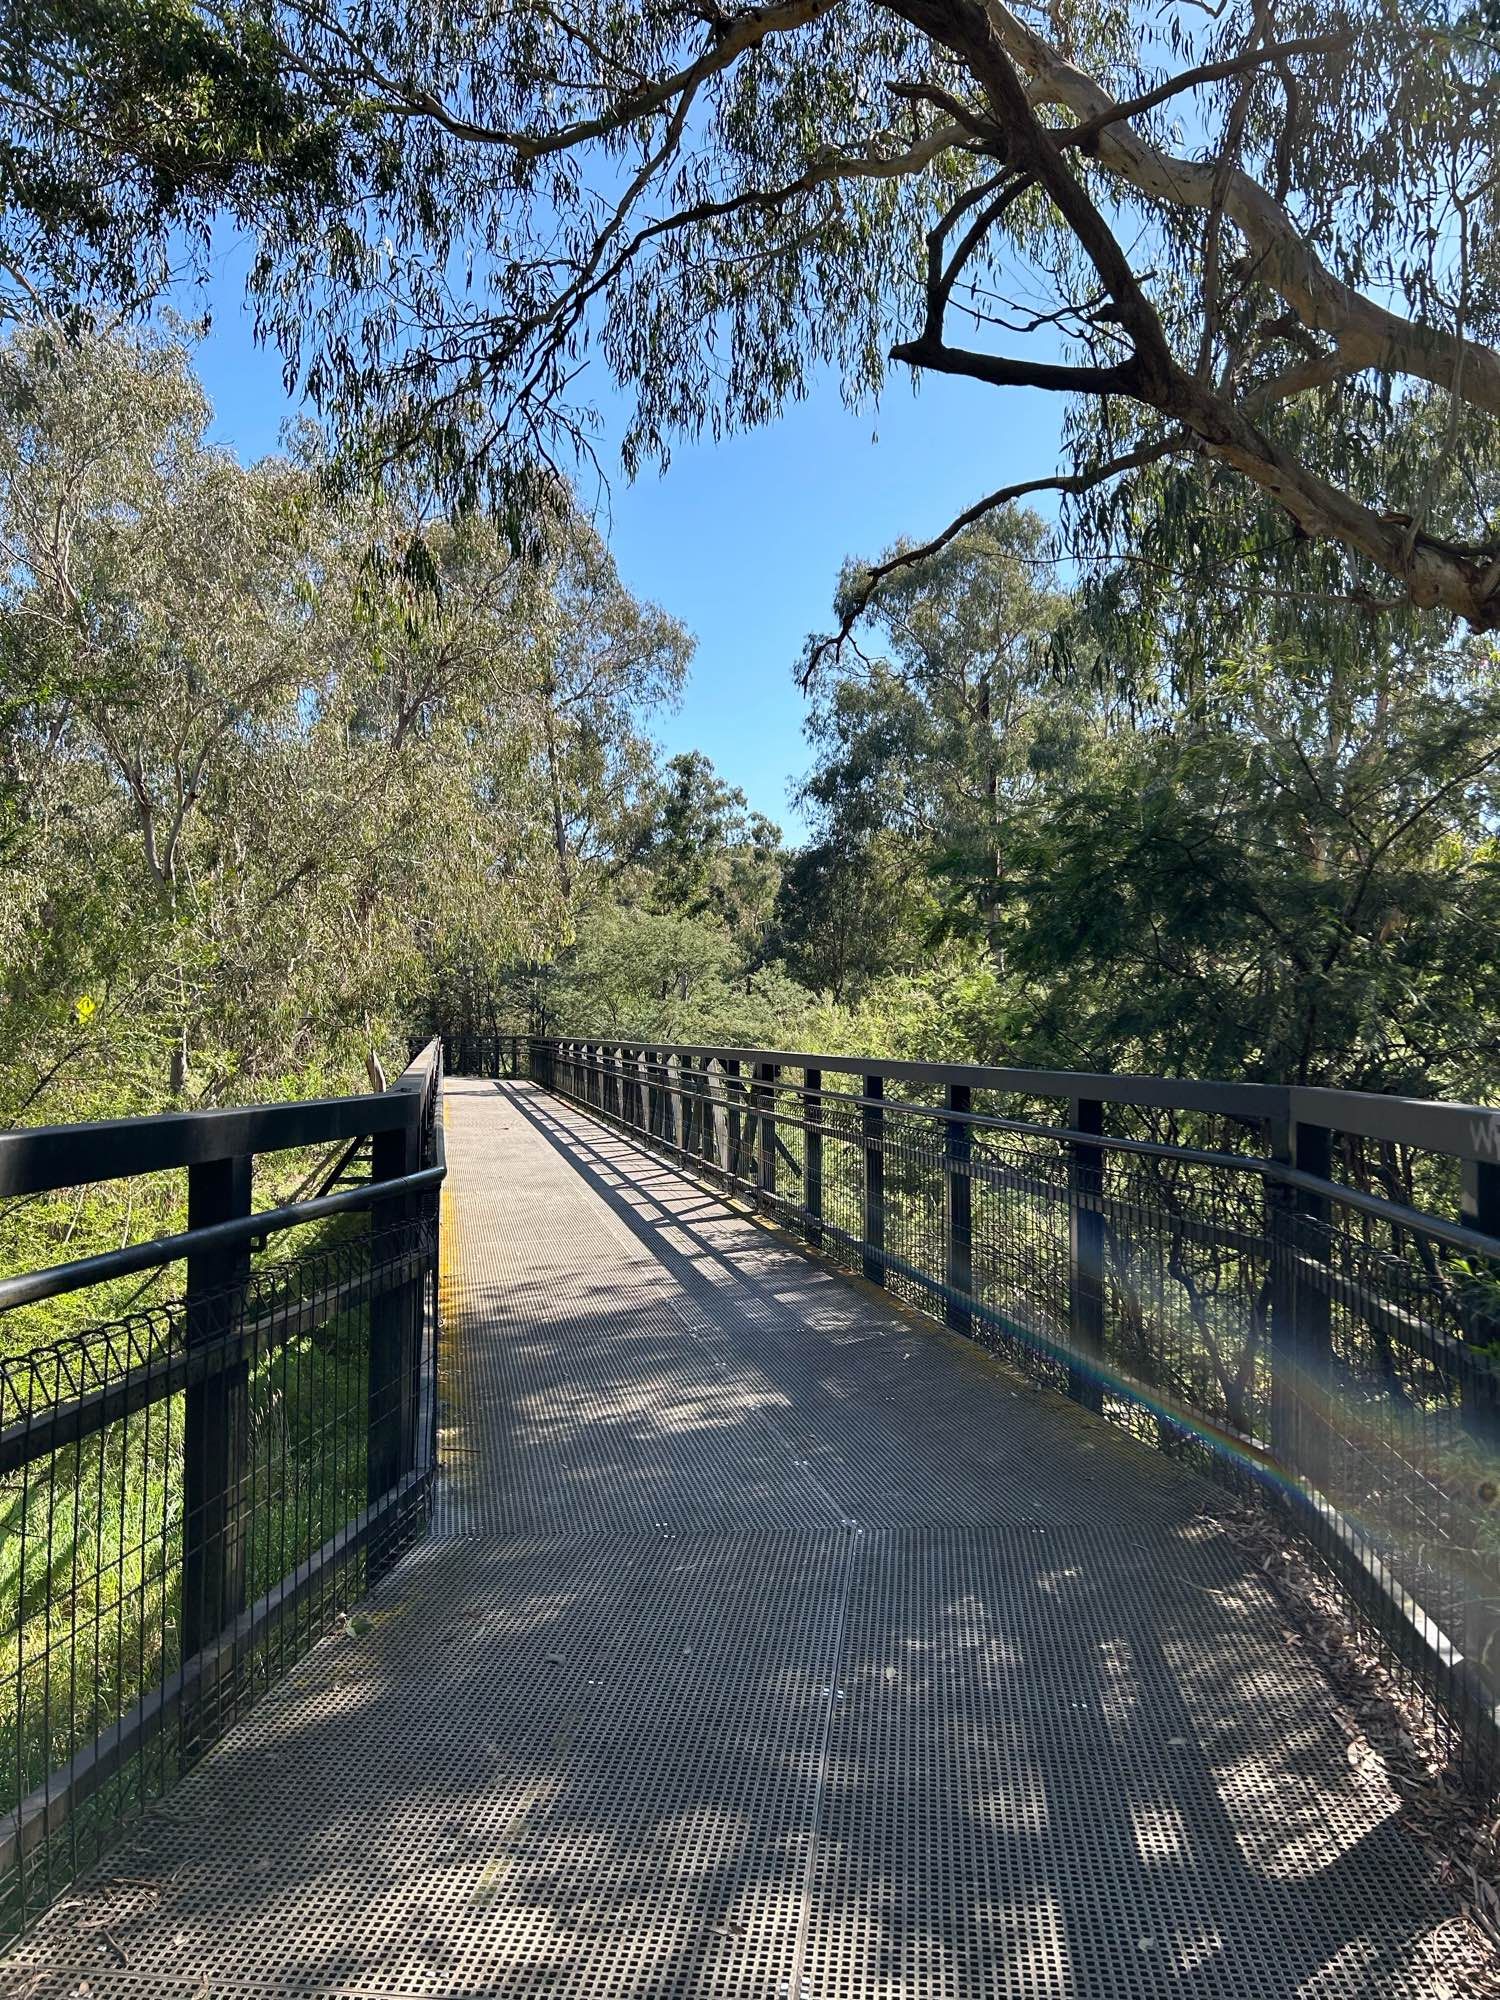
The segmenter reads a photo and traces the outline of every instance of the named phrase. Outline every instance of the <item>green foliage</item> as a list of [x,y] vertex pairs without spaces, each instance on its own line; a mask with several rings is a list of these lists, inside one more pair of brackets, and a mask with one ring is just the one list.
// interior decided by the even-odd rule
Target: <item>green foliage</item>
[[763,814],[751,811],[742,790],[724,784],[702,752],[689,752],[671,757],[661,778],[648,787],[641,800],[642,825],[629,853],[631,860],[645,875],[653,908],[694,918],[709,916],[731,933],[745,950],[753,951],[763,939],[781,879],[781,830]]
[[712,916],[604,902],[581,920],[576,944],[559,959],[547,988],[547,1020],[557,1031],[687,1043],[731,1040],[776,1047],[785,1043],[791,1030],[817,1013],[817,1002],[777,964],[749,965],[729,928]]
[[[590,459],[597,428],[587,368],[596,359],[625,398],[624,466],[667,460],[676,438],[768,422],[830,370],[852,404],[880,392],[891,358],[1010,393],[1027,386],[1070,395],[1075,548],[1136,557],[1126,518],[1146,531],[1147,593],[1183,574],[1197,593],[1283,567],[1353,605],[1377,593],[1488,629],[1500,622],[1492,480],[1500,375],[1492,27],[1470,0],[1234,0],[1221,6],[1059,3],[1024,16],[997,0],[778,0],[729,11],[687,0],[477,8],[460,0],[336,0],[317,9],[273,0],[13,0],[0,23],[0,261],[11,299],[144,301],[186,240],[200,255],[227,228],[254,244],[250,295],[289,370],[340,434],[339,466],[355,491],[396,463],[419,467],[453,506],[491,499],[519,546],[551,515],[556,467]],[[1411,415],[1430,419],[1438,454],[1391,445]],[[1101,472],[1123,454],[1137,478]]]
[[642,719],[679,688],[691,643],[676,622],[625,592],[600,541],[578,517],[560,512],[538,561],[522,562],[490,523],[427,521],[395,499],[335,503],[320,480],[314,441],[247,470],[207,440],[208,409],[180,344],[84,339],[69,345],[36,331],[0,347],[0,387],[10,418],[0,437],[0,706],[8,719],[0,827],[0,1119],[35,1121],[245,1099],[356,1081],[373,1042],[398,1069],[405,1032],[428,1001],[434,968],[495,967],[545,954],[636,819],[636,795],[652,765]]
[[1158,673],[1149,705],[1124,704],[1108,671],[1059,672],[1053,638],[1078,607],[1038,587],[1043,544],[1024,524],[992,522],[884,582],[865,621],[878,638],[853,667],[822,669],[811,725],[819,760],[807,787],[821,838],[792,868],[782,912],[788,959],[808,981],[881,1008],[912,996],[904,1051],[1034,1064],[1324,1082],[1409,1093],[1487,1097],[1500,1081],[1493,943],[1500,910],[1500,661],[1487,642],[1440,643],[1404,624],[1369,640],[1358,657],[1323,644],[1324,607],[1311,603],[1300,648],[1295,603],[1277,608],[1274,635],[1198,677]]

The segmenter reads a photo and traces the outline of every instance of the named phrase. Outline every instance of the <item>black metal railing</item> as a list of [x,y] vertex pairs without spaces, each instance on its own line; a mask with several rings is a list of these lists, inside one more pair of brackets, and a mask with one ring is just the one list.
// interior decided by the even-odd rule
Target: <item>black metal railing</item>
[[519,1073],[527,1040],[526,1034],[511,1031],[444,1028],[441,1037],[447,1063],[452,1073],[474,1078],[497,1079]]
[[1455,1768],[1482,1795],[1500,1795],[1500,1112],[1352,1092],[868,1060],[760,1050],[526,1038],[516,1060],[533,1079],[741,1197],[843,1265],[1003,1354],[1040,1380],[1244,1493],[1273,1497],[1334,1572],[1370,1637],[1424,1700]]
[[[182,1265],[181,1298],[0,1359],[0,1789],[0,1935],[13,1936],[336,1620],[427,1523],[436,1458],[438,1188],[445,1172],[440,1112],[441,1046],[434,1040],[384,1094],[0,1134],[0,1193],[11,1197],[185,1167],[187,1232],[0,1282],[0,1313],[143,1271]],[[369,1179],[274,1209],[251,1210],[254,1157],[309,1146],[335,1148],[336,1158],[310,1185],[346,1176],[356,1151],[368,1148]],[[273,1241],[289,1254],[256,1260]]]

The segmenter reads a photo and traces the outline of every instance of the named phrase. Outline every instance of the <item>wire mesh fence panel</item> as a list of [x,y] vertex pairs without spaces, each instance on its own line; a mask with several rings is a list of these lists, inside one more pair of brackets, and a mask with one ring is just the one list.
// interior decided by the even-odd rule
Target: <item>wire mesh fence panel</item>
[[[594,1045],[530,1042],[530,1074],[805,1237],[829,1259],[990,1347],[1031,1376],[1242,1494],[1275,1501],[1328,1564],[1365,1629],[1446,1733],[1455,1766],[1489,1797],[1500,1793],[1500,1238],[1441,1217],[1458,1204],[1463,1175],[1441,1146],[1480,1145],[1483,1114],[1326,1092],[974,1069],[756,1051],[610,1047],[608,1068]],[[1289,1113],[1304,1106],[1349,1125],[1300,1124]],[[637,1081],[611,1098],[603,1080],[621,1071]]]
[[1413,1229],[1386,1230],[1336,1208],[1332,1219],[1298,1216],[1280,1253],[1287,1270],[1286,1290],[1297,1299],[1305,1347],[1298,1398],[1300,1465],[1323,1503],[1315,1519],[1325,1552],[1351,1582],[1373,1637],[1398,1651],[1407,1673],[1437,1699],[1452,1733],[1450,1747],[1475,1781],[1490,1790],[1497,1784],[1493,1712],[1500,1671],[1500,1378],[1490,1308],[1493,1274],[1475,1270],[1475,1260]]
[[967,1175],[970,1181],[972,1290],[978,1309],[972,1331],[1049,1386],[1065,1392],[1070,1378],[1070,1216],[1066,1165],[1055,1144],[1026,1142],[1011,1135],[976,1138]]
[[[419,1385],[432,1366],[434,1223],[430,1214],[355,1235],[249,1275],[231,1287],[94,1328],[0,1363],[0,1792],[0,1931],[12,1936],[288,1668],[426,1524],[433,1465]],[[371,1439],[393,1424],[400,1439],[396,1479],[371,1483]],[[399,1367],[372,1379],[372,1330],[384,1318],[395,1325]],[[194,1452],[207,1442],[218,1456],[194,1474]]]

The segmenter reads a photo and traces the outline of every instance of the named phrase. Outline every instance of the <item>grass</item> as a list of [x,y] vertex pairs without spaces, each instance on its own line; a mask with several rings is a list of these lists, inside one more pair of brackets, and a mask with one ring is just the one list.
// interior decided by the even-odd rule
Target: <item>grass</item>
[[[177,1391],[109,1424],[100,1433],[44,1453],[0,1486],[0,1810],[13,1809],[182,1664],[185,1391]],[[368,1230],[363,1217],[328,1224],[315,1248],[257,1259],[253,1301],[291,1309],[292,1330],[251,1355],[247,1369],[248,1444],[241,1497],[246,1603],[253,1604],[359,1515],[366,1503],[370,1305],[365,1299],[320,1324],[296,1320],[297,1303],[368,1268]],[[185,1351],[184,1310],[172,1303],[82,1331],[64,1330],[40,1347],[0,1361],[0,1421],[13,1425]],[[22,1911],[71,1876],[119,1820],[169,1787],[183,1758],[180,1740],[165,1731],[145,1743],[87,1810],[0,1892],[0,1928],[14,1929]],[[340,1573],[308,1604],[262,1631],[221,1699],[235,1711],[297,1655],[348,1597],[357,1579]],[[358,1571],[358,1555],[339,1570]]]

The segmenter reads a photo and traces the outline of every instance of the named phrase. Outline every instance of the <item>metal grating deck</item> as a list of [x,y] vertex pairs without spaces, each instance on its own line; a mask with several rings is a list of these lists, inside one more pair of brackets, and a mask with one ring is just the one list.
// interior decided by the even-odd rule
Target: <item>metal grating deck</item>
[[1350,1768],[1323,1681],[1284,1640],[1271,1602],[1203,1509],[1208,1494],[1187,1474],[940,1330],[921,1332],[605,1129],[524,1085],[449,1083],[450,1269],[442,1418],[445,1460],[436,1536],[382,1583],[359,1630],[318,1648],[0,1969],[0,1993],[38,2000],[415,2000],[432,1995],[550,2000],[1128,2000],[1437,1996],[1458,1920],[1380,1782]]

